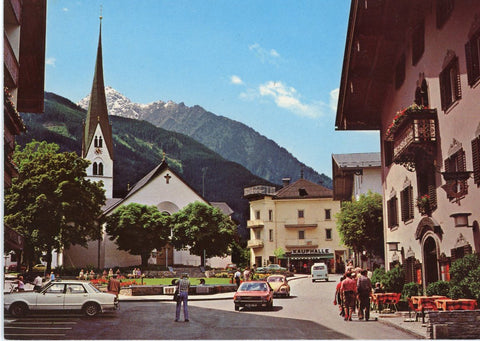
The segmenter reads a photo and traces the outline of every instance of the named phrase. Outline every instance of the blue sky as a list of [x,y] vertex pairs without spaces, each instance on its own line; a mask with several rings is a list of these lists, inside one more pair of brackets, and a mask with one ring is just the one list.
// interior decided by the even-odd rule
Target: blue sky
[[188,106],[199,105],[211,112],[242,122],[285,148],[302,162],[331,177],[331,154],[380,151],[378,132],[335,132],[334,125],[350,5],[348,0],[196,0],[102,0],[48,0],[47,8],[46,91],[53,92],[77,102],[88,94],[91,88],[98,39],[100,6],[103,14],[102,29],[103,59],[105,84],[114,88],[134,102],[146,104],[157,100],[183,102]]

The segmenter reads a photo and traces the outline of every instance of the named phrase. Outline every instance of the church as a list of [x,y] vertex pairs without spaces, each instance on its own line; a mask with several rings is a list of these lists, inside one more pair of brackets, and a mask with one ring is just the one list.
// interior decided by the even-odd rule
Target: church
[[[234,212],[226,203],[210,203],[193,189],[181,176],[168,166],[165,155],[161,163],[133,186],[124,198],[113,198],[114,145],[111,125],[109,119],[104,85],[101,28],[101,16],[100,18],[100,29],[94,76],[89,105],[83,131],[82,144],[82,157],[92,162],[87,169],[87,179],[94,181],[102,181],[107,199],[103,211],[104,215],[112,214],[118,207],[132,203],[155,206],[162,212],[169,214],[173,214],[189,204],[196,201],[217,207],[225,214],[229,216]],[[87,248],[76,246],[63,250],[63,267],[80,267],[93,266],[100,269],[117,267],[136,266],[140,264],[141,260],[139,255],[132,255],[125,251],[118,250],[116,245],[104,231],[102,240],[89,242]],[[153,250],[148,263],[166,266],[178,265],[193,266],[200,266],[201,260],[200,256],[191,255],[188,249],[175,250],[172,246],[168,245],[160,250]],[[223,268],[231,262],[231,256],[207,258],[205,264],[214,268]]]

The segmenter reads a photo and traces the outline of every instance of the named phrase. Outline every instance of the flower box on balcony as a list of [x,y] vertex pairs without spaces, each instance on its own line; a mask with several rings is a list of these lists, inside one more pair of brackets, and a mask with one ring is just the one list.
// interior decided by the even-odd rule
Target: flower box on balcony
[[437,113],[435,109],[429,109],[415,104],[397,113],[391,125],[387,128],[386,135],[386,140],[393,142],[393,162],[398,163],[415,162],[417,155],[433,154],[437,141]]

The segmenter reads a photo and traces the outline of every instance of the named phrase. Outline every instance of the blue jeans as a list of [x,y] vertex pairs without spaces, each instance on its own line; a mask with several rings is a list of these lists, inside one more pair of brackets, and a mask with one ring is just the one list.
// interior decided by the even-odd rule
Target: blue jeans
[[176,305],[176,316],[175,320],[179,320],[180,316],[181,305],[183,301],[184,320],[189,320],[188,311],[188,303],[187,305],[188,299],[188,292],[180,292],[179,295],[179,300]]

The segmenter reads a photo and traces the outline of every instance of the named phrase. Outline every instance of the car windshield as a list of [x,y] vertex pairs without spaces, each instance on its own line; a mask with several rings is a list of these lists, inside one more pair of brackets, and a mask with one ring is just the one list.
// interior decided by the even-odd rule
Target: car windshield
[[283,282],[283,278],[281,277],[270,277],[266,280],[269,282]]
[[326,268],[323,266],[314,266],[314,270],[323,270]]
[[267,267],[273,268],[276,268],[281,267],[277,264],[272,264]]
[[96,292],[101,292],[100,290],[91,283],[90,282],[88,283],[90,288]]
[[243,283],[242,283],[238,290],[239,291],[267,291],[267,284],[265,283],[246,282],[245,282]]

